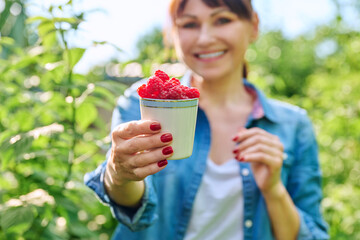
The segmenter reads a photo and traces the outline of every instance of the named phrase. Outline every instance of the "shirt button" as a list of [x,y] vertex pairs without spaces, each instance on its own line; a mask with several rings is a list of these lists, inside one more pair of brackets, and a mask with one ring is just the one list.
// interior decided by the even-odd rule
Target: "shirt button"
[[243,169],[242,170],[242,175],[244,176],[248,176],[249,174],[249,169],[245,168]]
[[246,220],[245,223],[245,227],[247,228],[251,228],[253,223],[252,222],[251,220]]

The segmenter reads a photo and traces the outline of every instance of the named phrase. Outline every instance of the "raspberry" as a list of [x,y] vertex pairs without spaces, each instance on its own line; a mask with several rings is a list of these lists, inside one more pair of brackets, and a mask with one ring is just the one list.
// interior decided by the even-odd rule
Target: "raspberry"
[[181,90],[181,99],[188,99],[189,97],[188,98],[186,93],[188,88],[189,90],[189,87],[182,85],[178,85],[178,86]]
[[146,86],[147,88],[146,84],[142,84],[137,90],[138,93],[140,97],[145,98],[149,97],[148,96]]
[[158,95],[158,99],[169,99],[167,98],[168,94],[168,88],[167,90],[164,86],[164,88],[160,94]]
[[176,78],[172,78],[167,82],[170,82],[174,85],[180,85],[180,81]]
[[155,76],[151,76],[153,77],[150,77],[147,83],[147,88],[146,86],[147,92],[150,96],[151,95],[152,98],[157,98],[158,96],[161,92],[163,88],[163,81],[159,78]]
[[178,79],[174,78],[171,78],[173,79],[164,82],[164,89],[169,89],[174,87],[178,85],[180,85],[180,81]]
[[168,90],[167,97],[166,95],[167,99],[182,99],[182,90],[180,86],[176,86]]
[[200,94],[198,89],[193,87],[189,88],[186,90],[186,96],[189,98],[199,98]]
[[169,80],[169,76],[164,72],[160,70],[157,70],[154,75],[161,79],[161,80],[165,81]]
[[181,99],[198,98],[200,95],[199,91],[195,88],[190,88],[186,86],[180,84],[180,82],[178,79],[174,78],[169,79],[169,76],[164,72],[160,70],[156,70],[155,75],[149,78],[146,84],[141,85],[137,90],[139,96],[144,98],[165,99]]

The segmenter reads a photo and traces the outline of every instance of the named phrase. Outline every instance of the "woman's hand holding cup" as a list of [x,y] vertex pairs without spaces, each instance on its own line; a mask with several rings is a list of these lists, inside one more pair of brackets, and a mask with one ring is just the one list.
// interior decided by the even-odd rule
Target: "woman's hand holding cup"
[[172,135],[169,133],[160,133],[161,127],[159,122],[147,120],[142,120],[138,121],[133,121],[121,124],[112,132],[112,140],[111,155],[107,163],[106,174],[112,185],[120,186],[132,181],[141,181],[148,176],[156,173],[162,170],[167,164],[166,158],[170,157],[173,153],[172,147],[168,146],[172,141]]

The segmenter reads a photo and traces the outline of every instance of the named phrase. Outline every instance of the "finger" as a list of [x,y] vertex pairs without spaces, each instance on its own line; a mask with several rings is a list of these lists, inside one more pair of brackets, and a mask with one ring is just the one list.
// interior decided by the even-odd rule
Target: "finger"
[[238,160],[243,162],[247,162],[260,163],[264,164],[268,166],[273,169],[277,169],[281,167],[282,166],[282,162],[280,158],[271,156],[271,155],[261,152],[253,152],[255,153],[250,153],[243,156],[239,159]]
[[248,129],[244,128],[243,128],[239,131],[233,139],[233,141],[237,142],[241,142],[248,138],[249,138],[255,135],[261,135],[268,136],[272,138],[274,135],[271,134],[260,128],[256,127]]
[[282,156],[282,151],[281,151],[278,149],[268,145],[264,144],[256,144],[247,148],[243,151],[239,153],[239,156],[240,158],[247,154],[261,152],[259,153],[264,153],[274,157],[278,157],[281,158]]
[[154,135],[146,136],[140,136],[132,138],[123,142],[116,147],[116,151],[119,153],[124,154],[129,154],[131,155],[142,151],[159,148],[167,145],[172,144],[171,143],[173,139],[171,134],[169,133],[159,133]]
[[140,181],[147,177],[148,176],[156,173],[160,171],[165,168],[168,163],[166,159],[161,160],[148,165],[147,166],[133,169],[128,169],[128,171],[124,171],[121,173],[121,177],[117,174],[113,174],[110,176],[112,181],[115,183],[120,185],[120,184],[125,181],[122,179],[126,179],[126,181]]
[[148,120],[141,120],[137,121],[132,121],[118,125],[114,130],[112,133],[112,137],[114,141],[118,138],[125,139],[129,139],[139,135],[152,134],[160,132],[161,128],[161,126],[159,122]]
[[145,178],[150,175],[152,175],[160,171],[165,168],[168,163],[166,159],[164,159],[162,160],[151,164],[141,168],[134,169],[134,173],[135,177],[139,180],[141,180]]
[[145,167],[154,163],[156,163],[163,159],[170,158],[173,154],[173,150],[171,146],[165,146],[167,147],[159,148],[154,150],[136,154],[132,156],[128,159],[129,168],[138,168]]
[[264,145],[265,145],[278,149],[280,149],[280,144],[273,140],[274,139],[263,135],[258,134],[256,135],[252,135],[251,137],[247,138],[241,142],[240,143],[237,147],[236,149],[240,152],[244,151],[248,148],[259,144]]

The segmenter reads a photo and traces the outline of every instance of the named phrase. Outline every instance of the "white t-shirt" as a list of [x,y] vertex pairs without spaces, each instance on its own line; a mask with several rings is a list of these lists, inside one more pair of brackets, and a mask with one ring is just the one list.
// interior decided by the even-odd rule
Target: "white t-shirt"
[[209,159],[207,161],[207,167],[194,202],[190,222],[184,240],[243,240],[243,191],[242,180],[240,174],[240,167],[237,161],[233,159],[221,165],[217,165]]

